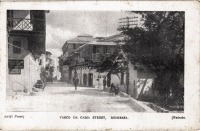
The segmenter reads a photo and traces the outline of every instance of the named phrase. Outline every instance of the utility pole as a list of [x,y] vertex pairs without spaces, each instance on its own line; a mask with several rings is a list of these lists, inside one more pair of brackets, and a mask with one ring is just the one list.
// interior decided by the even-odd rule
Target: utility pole
[[[120,24],[118,28],[118,30],[126,30],[126,31],[130,29],[131,28],[137,27],[138,25],[138,17],[136,16],[132,16],[134,17],[128,17],[120,18],[119,20],[119,24]],[[126,74],[126,88],[127,86],[126,91],[128,95],[129,93],[129,70],[128,65],[129,61],[127,56],[126,62],[124,62],[124,66],[126,66],[126,72],[125,70]],[[125,36],[125,43],[128,39],[128,38],[125,34],[124,38]],[[120,49],[122,49],[121,46]]]

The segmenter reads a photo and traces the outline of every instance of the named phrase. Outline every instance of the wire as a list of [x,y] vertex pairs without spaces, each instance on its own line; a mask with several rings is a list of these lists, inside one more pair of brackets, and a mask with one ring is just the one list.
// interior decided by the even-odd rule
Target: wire
[[15,45],[8,43],[10,45],[14,46],[14,47],[26,50],[30,51],[29,50]]

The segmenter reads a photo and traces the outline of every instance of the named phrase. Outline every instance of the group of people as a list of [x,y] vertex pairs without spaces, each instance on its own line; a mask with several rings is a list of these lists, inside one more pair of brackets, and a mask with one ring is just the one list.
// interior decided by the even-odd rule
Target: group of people
[[[119,94],[119,88],[118,84],[116,85],[115,86],[112,82],[111,86],[110,91],[111,94],[115,95],[115,96]],[[77,88],[79,81],[76,71],[75,74],[73,78],[73,83],[75,87],[75,90],[77,90]],[[106,84],[106,80],[104,77],[103,82],[103,88],[105,91]]]

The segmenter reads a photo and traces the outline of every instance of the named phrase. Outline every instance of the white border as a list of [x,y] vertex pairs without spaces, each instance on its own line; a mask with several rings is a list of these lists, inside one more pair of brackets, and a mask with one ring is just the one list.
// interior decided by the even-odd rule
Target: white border
[[[160,129],[186,129],[190,130],[199,128],[200,119],[199,115],[200,107],[199,109],[200,101],[199,82],[200,78],[199,69],[199,60],[200,52],[199,54],[200,32],[199,34],[200,28],[200,4],[196,1],[126,1],[84,1],[80,2],[70,1],[65,2],[4,2],[0,3],[0,36],[1,40],[0,47],[0,66],[1,70],[0,87],[0,129],[9,130],[39,130],[46,129],[44,130],[78,129],[82,129],[87,130],[91,129],[106,130],[131,130],[135,129],[140,130],[151,129],[149,130]],[[101,113],[87,113],[53,112],[5,112],[6,80],[7,59],[6,46],[6,9],[25,9],[32,10],[30,9],[45,10],[84,10],[91,11],[95,10],[102,11],[123,11],[127,10],[132,11],[185,11],[185,80],[185,112],[180,114],[170,113]],[[80,116],[83,115],[87,115],[91,116],[96,115],[105,115],[108,119],[111,114],[114,115],[127,116],[130,118],[127,120],[113,120],[109,119],[105,120],[92,120],[94,119],[86,120],[67,120],[59,119],[59,115],[69,115],[71,116],[76,115]],[[4,115],[10,115],[12,114],[24,115],[26,119],[4,119]],[[172,120],[170,116],[185,116],[186,119],[182,119]]]

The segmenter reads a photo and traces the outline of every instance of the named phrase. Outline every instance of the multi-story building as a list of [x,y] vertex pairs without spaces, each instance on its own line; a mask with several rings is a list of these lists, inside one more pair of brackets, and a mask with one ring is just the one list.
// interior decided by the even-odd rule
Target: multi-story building
[[[65,72],[61,72],[67,76],[67,82],[72,83],[72,79],[75,73],[78,74],[79,82],[79,86],[83,86],[96,87],[103,89],[103,79],[106,78],[107,84],[109,88],[111,83],[120,85],[120,90],[129,94],[135,98],[146,98],[151,99],[157,92],[153,92],[152,88],[156,77],[155,73],[149,71],[145,71],[139,68],[128,60],[128,58],[125,53],[121,50],[121,46],[125,43],[126,37],[121,34],[117,34],[109,37],[99,39],[95,39],[95,38],[91,41],[85,44],[74,50],[68,54],[62,56],[62,62]],[[109,74],[107,71],[103,72],[98,72],[98,68],[104,61],[116,52],[118,52],[118,56],[115,61],[124,68],[120,69],[117,69],[115,73]]]
[[79,47],[91,41],[93,38],[91,35],[85,34],[81,34],[83,35],[78,35],[77,37],[66,41],[62,48],[63,54],[63,55],[67,53],[67,54],[72,52]]
[[61,78],[64,81],[70,82],[69,79],[69,66],[68,66],[69,64],[67,63],[71,61],[68,59],[66,59],[71,53],[72,52],[81,46],[91,41],[94,38],[90,35],[86,34],[81,34],[83,35],[78,35],[78,36],[72,39],[66,41],[64,45],[62,46],[63,56],[62,54],[62,59],[60,59],[58,60],[63,62],[60,62]]
[[[116,49],[116,45],[118,45],[114,42],[106,42],[101,41],[105,38],[101,37],[96,37],[98,38],[89,39],[91,40],[86,43],[81,45],[77,48],[74,50],[67,52],[65,52],[65,48],[62,48],[64,53],[62,57],[63,62],[62,75],[63,79],[64,77],[64,81],[71,83],[75,71],[78,73],[79,79],[80,80],[79,85],[84,86],[93,86],[91,87],[99,86],[97,87],[102,86],[103,77],[106,77],[106,73],[101,73],[96,71],[96,69],[91,69],[95,66],[99,64],[105,59],[113,54]],[[67,44],[63,45],[66,46],[66,45]]]
[[15,92],[22,91],[30,93],[32,90],[33,85],[35,84],[37,80],[40,80],[40,77],[41,67],[45,67],[45,49],[46,27],[46,15],[47,11],[41,10],[8,10],[7,13],[7,27],[8,49],[8,85],[7,91],[12,93],[13,91]]

